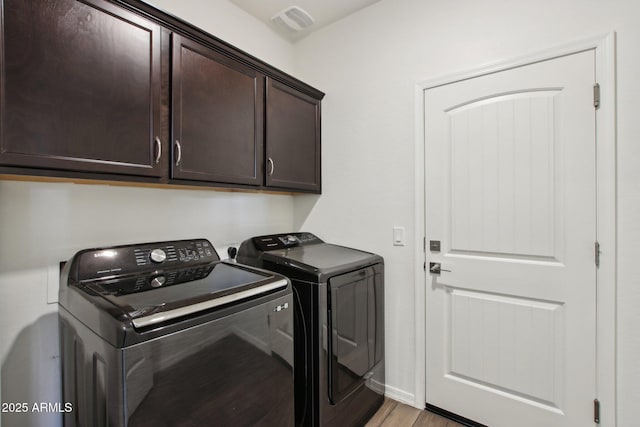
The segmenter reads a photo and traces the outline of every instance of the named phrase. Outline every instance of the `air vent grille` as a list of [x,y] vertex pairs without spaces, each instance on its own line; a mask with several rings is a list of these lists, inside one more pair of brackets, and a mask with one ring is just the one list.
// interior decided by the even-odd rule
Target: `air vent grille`
[[290,6],[272,17],[271,20],[276,24],[284,27],[292,31],[300,31],[310,26],[315,22],[312,16],[298,6]]

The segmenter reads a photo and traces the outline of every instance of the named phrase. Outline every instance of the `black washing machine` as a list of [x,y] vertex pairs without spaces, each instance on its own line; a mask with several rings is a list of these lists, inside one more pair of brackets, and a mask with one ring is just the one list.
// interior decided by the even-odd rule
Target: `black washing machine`
[[294,322],[296,425],[309,426],[363,426],[383,403],[385,384],[384,357],[384,265],[382,257],[371,253],[326,243],[311,233],[289,233],[256,237],[243,242],[237,254],[238,262],[262,268],[285,275],[292,280],[295,299],[295,318]]
[[133,426],[294,426],[293,319],[293,299],[290,280],[275,273],[221,261],[210,242],[204,239],[197,239],[121,246],[80,251],[64,266],[59,293],[64,401],[72,404],[72,410],[63,416],[66,427]]

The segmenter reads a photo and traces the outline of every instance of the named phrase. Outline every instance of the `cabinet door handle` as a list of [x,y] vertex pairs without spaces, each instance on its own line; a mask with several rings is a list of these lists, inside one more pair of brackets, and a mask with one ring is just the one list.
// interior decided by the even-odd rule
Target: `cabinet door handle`
[[274,163],[272,158],[270,156],[268,159],[268,163],[269,167],[268,174],[269,176],[273,175],[274,169]]
[[181,161],[182,153],[181,145],[179,141],[180,140],[176,140],[177,155],[176,162],[176,166],[179,166]]
[[158,164],[161,158],[162,154],[162,145],[161,141],[159,137],[157,137],[155,138],[156,148],[156,152],[155,163]]

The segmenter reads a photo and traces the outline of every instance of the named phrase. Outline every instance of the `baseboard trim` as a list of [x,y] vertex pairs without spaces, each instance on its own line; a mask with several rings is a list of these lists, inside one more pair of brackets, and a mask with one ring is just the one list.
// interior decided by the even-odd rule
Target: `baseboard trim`
[[385,396],[397,401],[411,406],[415,406],[415,395],[394,387],[386,385],[385,390]]
[[425,403],[425,410],[429,411],[463,425],[467,427],[488,427],[488,426],[463,417],[461,416],[443,409],[427,403]]

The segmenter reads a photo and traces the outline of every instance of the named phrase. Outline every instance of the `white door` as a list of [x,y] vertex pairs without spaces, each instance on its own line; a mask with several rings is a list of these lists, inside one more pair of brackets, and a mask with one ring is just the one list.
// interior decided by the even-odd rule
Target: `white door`
[[[441,262],[442,274],[427,273],[426,308],[426,403],[493,427],[561,426],[573,427],[593,425],[596,369],[596,272],[594,246],[596,238],[595,111],[593,104],[593,87],[595,80],[594,50],[587,51],[445,85],[425,91],[426,214],[427,262]],[[440,250],[430,250],[429,241],[441,241]]]

